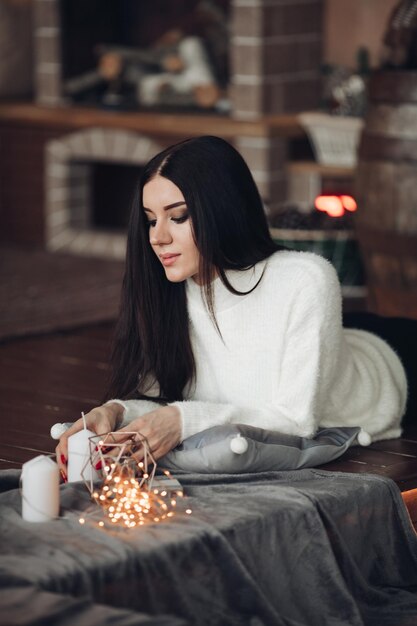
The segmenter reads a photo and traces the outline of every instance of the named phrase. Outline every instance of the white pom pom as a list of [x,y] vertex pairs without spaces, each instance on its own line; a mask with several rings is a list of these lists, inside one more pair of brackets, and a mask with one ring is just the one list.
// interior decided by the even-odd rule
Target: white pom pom
[[50,434],[51,438],[57,440],[65,433],[68,428],[68,424],[58,423],[57,423],[52,426],[50,430]]
[[236,454],[243,454],[247,451],[248,447],[248,443],[246,439],[239,434],[237,436],[233,438],[230,442],[230,450]]
[[358,443],[362,446],[368,446],[370,445],[372,440],[371,437],[367,431],[363,430],[362,428],[357,437],[358,441]]

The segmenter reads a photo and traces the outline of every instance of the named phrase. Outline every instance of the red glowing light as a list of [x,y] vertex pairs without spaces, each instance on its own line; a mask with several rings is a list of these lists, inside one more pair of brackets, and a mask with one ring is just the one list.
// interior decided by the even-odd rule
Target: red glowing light
[[353,212],[357,210],[357,204],[353,197],[348,195],[341,195],[340,198],[344,208],[349,211]]
[[317,196],[315,200],[315,208],[320,211],[327,212],[327,196]]
[[349,195],[320,195],[315,200],[315,208],[320,211],[326,212],[330,217],[339,217],[343,216],[346,210],[352,212],[357,210],[357,204],[353,197]]
[[316,197],[315,204],[316,209],[326,212],[330,216],[335,217],[339,217],[343,215],[345,211],[344,207],[341,200],[339,196],[327,196],[324,195]]

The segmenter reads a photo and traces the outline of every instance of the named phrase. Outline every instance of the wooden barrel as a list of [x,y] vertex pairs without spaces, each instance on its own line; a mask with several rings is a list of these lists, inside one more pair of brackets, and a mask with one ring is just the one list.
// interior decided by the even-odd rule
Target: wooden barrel
[[380,71],[371,76],[369,87],[369,105],[360,141],[355,181],[355,192],[359,210],[355,214],[356,232],[365,268],[367,280],[369,309],[382,315],[412,317],[417,319],[417,71]]

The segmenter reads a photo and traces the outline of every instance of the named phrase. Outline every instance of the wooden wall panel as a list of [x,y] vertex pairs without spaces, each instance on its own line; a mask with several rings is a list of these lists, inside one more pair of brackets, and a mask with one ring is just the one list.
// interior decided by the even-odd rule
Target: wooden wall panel
[[0,242],[6,243],[11,242],[18,244],[33,246],[43,246],[45,242],[44,231],[44,147],[48,141],[61,135],[66,131],[14,126],[9,124],[0,124]]

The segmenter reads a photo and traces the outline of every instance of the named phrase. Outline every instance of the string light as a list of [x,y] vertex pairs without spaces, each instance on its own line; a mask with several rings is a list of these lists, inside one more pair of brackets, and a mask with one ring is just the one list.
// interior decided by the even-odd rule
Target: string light
[[[149,448],[146,438],[135,432],[110,432],[106,436],[100,435],[90,438],[90,457],[88,461],[95,467],[101,466],[104,478],[102,485],[93,489],[90,481],[84,481],[91,494],[92,498],[102,510],[106,519],[111,525],[132,528],[149,523],[158,523],[172,517],[177,506],[177,498],[183,498],[182,488],[177,488],[178,483],[174,480],[168,470],[164,470],[161,477],[156,476],[157,465]],[[101,519],[97,524],[102,528],[106,523]],[[86,519],[80,518],[79,523],[84,524]],[[186,509],[186,514],[191,514],[191,509]],[[87,467],[87,463],[82,473]]]

